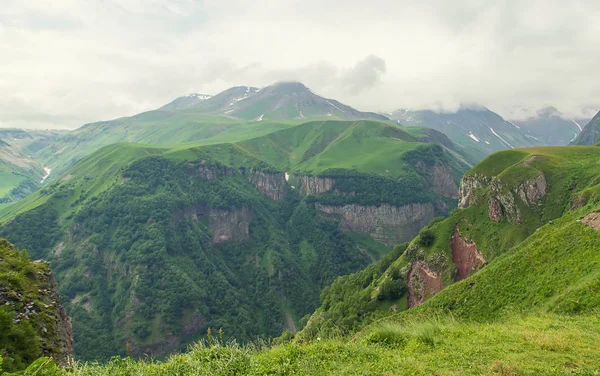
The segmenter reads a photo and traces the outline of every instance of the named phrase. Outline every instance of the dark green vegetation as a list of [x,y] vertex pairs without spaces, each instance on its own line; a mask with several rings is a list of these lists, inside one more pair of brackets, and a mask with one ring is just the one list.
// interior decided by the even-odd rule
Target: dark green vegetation
[[[302,317],[315,311],[321,290],[339,276],[360,270],[389,251],[385,245],[412,238],[433,216],[443,214],[456,205],[457,180],[466,167],[459,150],[441,134],[374,121],[316,121],[234,143],[165,147],[125,144],[109,145],[79,162],[51,184],[1,212],[6,222],[0,232],[20,247],[26,247],[34,257],[50,260],[69,314],[72,318],[76,352],[79,359],[106,359],[113,355],[164,355],[203,335],[208,327],[225,329],[225,337],[245,341],[260,337],[276,337],[286,329],[295,331]],[[377,210],[388,210],[388,223],[380,224]],[[362,225],[361,221],[370,219],[371,227]]]
[[584,128],[582,132],[572,142],[573,145],[594,145],[600,142],[600,111]]
[[399,110],[389,114],[390,118],[402,125],[411,126],[427,127],[444,133],[454,142],[479,161],[496,151],[514,148],[546,145],[528,129],[522,129],[486,108],[479,106],[470,107],[462,107],[455,112],[443,112],[439,113],[429,110],[414,111],[408,110]]
[[40,356],[53,356],[59,361],[72,354],[72,346],[70,336],[70,326],[62,309],[59,305],[55,283],[50,273],[48,264],[41,262],[32,262],[25,250],[19,251],[4,239],[0,239],[0,371],[16,371],[24,368]]
[[520,127],[521,129],[529,132],[540,141],[543,146],[565,146],[572,142],[591,119],[577,118],[570,118],[560,113],[555,107],[548,107],[538,111],[536,115],[527,119],[521,120],[515,120],[514,124]]

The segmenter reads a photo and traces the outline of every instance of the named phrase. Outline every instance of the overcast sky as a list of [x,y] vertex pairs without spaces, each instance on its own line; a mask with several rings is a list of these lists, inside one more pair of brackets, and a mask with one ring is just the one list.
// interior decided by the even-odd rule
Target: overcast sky
[[600,0],[529,0],[511,1],[445,0],[119,0],[0,0],[0,127],[75,128],[87,122],[110,119],[156,108],[180,95],[195,92],[213,94],[235,85],[265,86],[276,81],[299,80],[321,95],[338,99],[361,110],[390,111],[399,108],[430,108],[450,110],[462,102],[480,103],[509,118],[522,117],[550,104],[569,116],[593,114],[600,106]]

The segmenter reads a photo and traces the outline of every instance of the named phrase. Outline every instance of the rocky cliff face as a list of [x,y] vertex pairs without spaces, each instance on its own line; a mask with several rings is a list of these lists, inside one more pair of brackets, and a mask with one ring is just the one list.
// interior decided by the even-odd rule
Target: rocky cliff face
[[491,181],[491,178],[480,174],[472,174],[470,175],[466,175],[462,178],[459,189],[458,196],[458,207],[463,209],[468,207],[476,203],[476,198],[477,190],[489,185]]
[[458,198],[458,188],[452,176],[447,168],[441,165],[436,164],[433,168],[432,176],[433,186],[433,192],[441,196],[454,199]]
[[287,191],[287,182],[283,173],[267,173],[256,170],[250,170],[247,175],[248,181],[256,187],[261,194],[275,201],[280,201],[284,199]]
[[313,195],[316,196],[323,193],[330,191],[333,187],[335,183],[335,179],[328,177],[306,176],[292,176],[297,183],[296,190],[303,196]]
[[326,213],[338,215],[340,218],[340,229],[344,231],[349,231],[368,236],[381,243],[390,246],[407,241],[411,239],[418,234],[419,230],[431,221],[435,216],[435,211],[434,207],[431,203],[421,204],[411,204],[400,207],[397,207],[385,204],[378,206],[365,206],[353,204],[340,206],[317,204],[316,208]]
[[426,264],[420,261],[417,261],[412,263],[409,271],[407,275],[408,295],[408,304],[410,309],[422,303],[429,298],[444,289],[444,285],[440,274],[431,270]]
[[510,223],[521,223],[522,219],[522,214],[518,204],[518,201],[527,207],[534,209],[542,204],[542,200],[546,196],[548,189],[548,185],[544,174],[540,172],[535,178],[528,179],[512,186],[508,186],[498,177],[492,178],[478,174],[474,174],[463,177],[459,190],[459,208],[467,208],[472,205],[477,203],[477,190],[490,186],[488,206],[490,220],[497,222],[501,221],[505,217]]
[[458,225],[457,225],[451,239],[450,245],[452,254],[452,260],[456,268],[456,280],[459,281],[468,278],[472,272],[478,271],[482,267],[488,263],[482,254],[477,248],[476,244],[472,241],[463,238],[460,234]]
[[199,205],[183,209],[184,216],[195,222],[202,221],[207,224],[212,234],[212,240],[213,244],[229,241],[238,241],[247,239],[249,236],[249,226],[252,216],[251,210],[245,206],[240,208],[218,209],[212,208],[206,205]]
[[[13,314],[12,323],[2,323],[1,328],[10,332],[12,325],[16,326],[23,322],[28,322],[36,332],[35,338],[29,338],[33,342],[39,342],[39,353],[29,355],[53,357],[60,366],[66,366],[73,357],[73,345],[71,321],[60,304],[60,300],[57,285],[49,268],[49,264],[43,261],[24,262],[22,257],[12,245],[4,239],[0,239],[0,305]],[[24,354],[13,354],[19,357],[29,360]],[[0,356],[11,356],[11,353],[0,352]],[[4,278],[3,276],[14,275],[10,278]],[[18,344],[15,348],[22,348]]]
[[538,176],[534,178],[526,180],[512,187],[506,187],[499,178],[495,178],[491,181],[489,204],[489,216],[492,221],[499,222],[505,216],[510,223],[522,223],[522,213],[516,200],[520,200],[521,203],[530,208],[534,209],[542,204],[542,199],[546,196],[548,186],[544,174],[540,172]]

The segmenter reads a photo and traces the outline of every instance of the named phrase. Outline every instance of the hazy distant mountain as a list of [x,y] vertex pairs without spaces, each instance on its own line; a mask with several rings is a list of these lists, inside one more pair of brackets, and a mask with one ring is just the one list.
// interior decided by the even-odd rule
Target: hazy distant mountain
[[573,145],[592,145],[600,142],[600,111],[584,128],[579,134],[572,142]]
[[375,113],[359,111],[336,100],[322,97],[316,94],[300,82],[281,82],[261,89],[253,87],[242,86],[229,89],[208,99],[200,101],[189,108],[199,111],[223,115],[230,117],[249,121],[303,119],[325,118],[350,120],[363,119],[375,119],[386,120],[386,117]]
[[514,123],[523,129],[529,131],[545,145],[558,146],[562,146],[567,145],[575,139],[589,120],[581,118],[569,118],[562,114],[555,107],[548,107],[538,111],[536,116],[523,120],[515,120]]
[[420,126],[431,128],[444,133],[454,142],[462,146],[472,154],[478,155],[482,159],[486,156],[496,151],[513,148],[534,146],[543,144],[539,139],[519,126],[504,119],[499,115],[482,106],[464,106],[455,112],[440,113],[429,110],[412,111],[408,110],[398,110],[388,115],[394,120],[403,125]]
[[192,107],[203,101],[211,98],[213,96],[204,94],[193,93],[188,95],[176,98],[176,99],[160,108],[162,110],[173,110],[184,109]]

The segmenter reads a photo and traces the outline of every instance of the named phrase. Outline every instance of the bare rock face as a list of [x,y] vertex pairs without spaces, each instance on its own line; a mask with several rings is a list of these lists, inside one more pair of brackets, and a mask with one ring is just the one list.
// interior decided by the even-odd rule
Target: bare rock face
[[529,206],[540,205],[541,203],[541,199],[544,198],[547,192],[547,183],[544,175],[545,174],[541,173],[535,178],[527,180],[521,184],[516,187],[515,192],[520,198],[522,202]]
[[470,175],[466,175],[462,178],[458,194],[458,201],[459,199],[458,207],[463,209],[475,204],[477,190],[485,187],[489,185],[492,179],[486,176],[479,174],[472,174]]
[[598,212],[594,212],[587,214],[583,219],[582,217],[581,222],[592,227],[597,231],[600,231],[600,213]]
[[196,205],[198,206],[188,207],[183,210],[183,215],[195,222],[200,221],[206,222],[212,234],[212,240],[213,244],[229,241],[238,241],[247,239],[249,236],[249,226],[252,216],[251,210],[245,206],[240,208],[219,209],[211,208],[206,205]]
[[495,222],[499,222],[502,220],[503,216],[502,211],[502,207],[500,203],[496,198],[492,197],[490,197],[488,207],[490,221],[491,220]]
[[511,189],[505,186],[499,178],[495,177],[491,182],[490,195],[490,219],[494,220],[493,217],[497,219],[497,221],[501,220],[501,216],[493,216],[492,209],[497,210],[497,207],[491,208],[497,204],[491,201],[499,202],[501,206],[500,214],[503,211],[509,222],[519,224],[522,220],[522,214],[515,200],[520,200],[526,206],[532,208],[539,207],[547,193],[547,183],[544,174],[540,173],[536,178],[529,179],[515,186]]
[[460,234],[458,225],[456,225],[451,241],[450,245],[452,253],[452,260],[456,268],[456,280],[459,281],[468,278],[472,272],[479,270],[482,267],[487,264],[487,260],[477,248],[475,242],[463,238]]
[[203,179],[212,180],[228,176],[233,176],[235,172],[233,169],[225,168],[224,167],[206,166],[206,161],[201,161],[197,167],[196,172],[195,170],[195,175]]
[[435,216],[435,211],[434,207],[431,203],[421,204],[413,204],[397,207],[386,204],[378,206],[365,206],[353,204],[340,206],[330,205],[325,205],[317,203],[316,208],[326,213],[340,215],[340,229],[344,231],[349,231],[368,236],[381,243],[390,246],[410,240],[416,236],[421,228],[428,224]]
[[45,340],[43,344],[43,352],[44,356],[49,356],[55,359],[56,363],[62,366],[67,366],[70,360],[74,359],[72,331],[71,319],[67,315],[65,310],[60,303],[60,297],[58,293],[58,286],[52,274],[49,270],[49,265],[43,261],[35,261],[45,263],[48,267],[48,272],[40,276],[43,281],[40,286],[40,291],[47,292],[51,302],[54,302],[55,310],[50,313],[51,319],[47,321],[46,331],[49,327],[54,329],[54,340],[50,341]]
[[458,199],[458,188],[453,178],[448,169],[441,165],[435,164],[433,170],[433,192],[441,196],[454,199]]
[[335,183],[335,179],[328,177],[306,176],[296,176],[292,177],[298,182],[296,188],[300,194],[300,195],[305,196],[311,195],[316,196],[329,191],[332,190]]
[[254,185],[261,194],[275,201],[280,201],[284,199],[287,192],[287,182],[283,173],[267,173],[260,171],[250,170],[247,176],[249,182]]
[[236,240],[237,241],[247,239],[249,236],[249,225],[251,218],[251,211],[246,207],[231,209],[226,210],[220,209],[212,209],[209,214],[209,227],[212,232],[213,243],[220,243],[232,240]]
[[420,261],[417,261],[412,263],[409,271],[407,275],[408,295],[408,302],[409,308],[411,308],[421,304],[429,298],[444,289],[444,286],[442,278],[440,274],[433,271],[424,263]]

